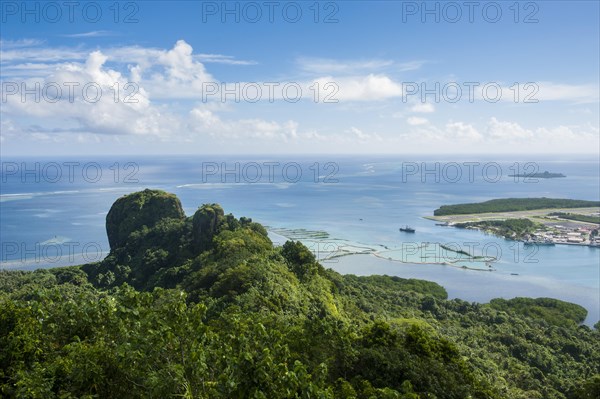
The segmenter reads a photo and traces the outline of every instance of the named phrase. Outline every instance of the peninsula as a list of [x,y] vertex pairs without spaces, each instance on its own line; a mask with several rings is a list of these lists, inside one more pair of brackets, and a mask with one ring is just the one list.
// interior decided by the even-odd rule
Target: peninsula
[[556,199],[544,198],[519,198],[495,199],[479,203],[448,205],[444,205],[434,211],[434,216],[427,218],[455,227],[481,230],[485,232],[510,239],[545,245],[559,244],[582,245],[600,247],[599,227],[600,202],[568,199]]

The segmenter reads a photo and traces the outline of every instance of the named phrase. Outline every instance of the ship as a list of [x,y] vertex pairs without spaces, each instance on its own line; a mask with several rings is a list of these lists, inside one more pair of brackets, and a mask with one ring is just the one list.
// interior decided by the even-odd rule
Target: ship
[[403,227],[401,227],[400,226],[399,231],[404,232],[411,233],[415,233],[415,229],[407,225]]

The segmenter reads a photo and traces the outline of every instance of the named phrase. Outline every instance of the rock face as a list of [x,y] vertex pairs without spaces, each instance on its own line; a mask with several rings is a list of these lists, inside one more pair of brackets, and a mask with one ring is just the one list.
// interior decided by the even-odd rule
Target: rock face
[[165,218],[184,219],[185,215],[180,201],[174,194],[170,194],[163,191],[146,189],[146,190],[127,195],[120,198],[113,204],[106,218],[106,228],[111,251],[124,245],[130,234],[145,225],[149,228],[153,227],[158,221]]
[[206,204],[199,208],[193,216],[193,236],[195,244],[199,246],[200,250],[204,250],[210,247],[213,238],[219,231],[224,222],[225,218],[224,211],[220,205],[216,204]]
[[[267,252],[273,248],[265,228],[248,218],[237,219],[231,214],[225,215],[222,207],[217,204],[206,204],[200,207],[192,217],[185,217],[180,200],[173,194],[149,189],[119,198],[112,206],[106,218],[106,228],[111,251],[101,262],[90,263],[82,266],[88,277],[95,285],[105,288],[119,286],[126,283],[140,290],[150,290],[156,287],[174,288],[201,266],[204,258],[198,258],[204,253],[211,258],[225,256],[228,252],[240,254]],[[221,251],[206,252],[213,250],[218,244]],[[214,238],[223,232],[223,237]]]

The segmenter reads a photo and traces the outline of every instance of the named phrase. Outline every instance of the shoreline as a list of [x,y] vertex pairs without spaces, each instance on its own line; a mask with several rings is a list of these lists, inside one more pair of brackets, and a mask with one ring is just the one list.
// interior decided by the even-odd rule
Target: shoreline
[[[452,267],[458,269],[475,271],[488,272],[497,271],[497,269],[491,268],[486,269],[470,267],[466,266],[458,266],[453,264],[449,262],[428,262],[418,263],[406,261],[395,259],[388,257],[382,256],[381,253],[371,253],[374,257],[388,261],[410,265],[426,265],[443,266],[447,266]],[[347,255],[363,255],[358,253],[356,254],[349,254]]]
[[581,286],[571,283],[566,284],[543,276],[539,276],[522,273],[517,276],[506,273],[471,273],[475,271],[452,267],[446,268],[431,264],[414,264],[391,261],[385,258],[375,257],[368,257],[359,254],[352,256],[348,256],[333,264],[325,264],[324,267],[331,268],[340,274],[352,274],[360,276],[377,275],[397,276],[403,278],[411,278],[434,282],[441,285],[448,293],[448,301],[455,298],[470,302],[487,303],[492,299],[499,298],[509,299],[517,297],[537,298],[542,297],[554,298],[583,306],[589,312],[583,324],[591,327],[600,320],[600,305],[597,300],[598,290],[593,287]]
[[[315,232],[303,229],[270,228],[268,232],[286,240],[296,240],[301,242],[315,254],[317,261],[325,263],[334,259],[356,255],[371,255],[377,258],[405,264],[418,265],[449,266],[458,269],[489,272],[498,270],[490,266],[499,259],[489,256],[477,256],[449,248],[438,242],[422,242],[415,248],[391,248],[382,244],[368,244],[330,237],[328,233],[322,232],[328,239],[314,239]],[[409,250],[428,250],[431,245],[435,251],[432,258],[430,251],[429,261],[427,261],[428,256],[420,256],[425,261],[408,260],[403,256],[416,255],[418,253],[405,253]],[[482,262],[486,267],[477,267],[457,264],[461,262]],[[391,252],[400,253],[404,258],[385,256]],[[284,240],[275,240],[274,244],[281,245]],[[447,256],[454,253],[454,257]],[[303,232],[307,236],[301,236]]]
[[[498,298],[510,299],[516,297],[525,297],[529,298],[546,297],[554,298],[581,305],[589,312],[583,324],[593,326],[600,318],[600,306],[597,302],[598,288],[593,286],[581,285],[576,282],[565,282],[559,279],[542,274],[531,268],[515,268],[502,263],[502,267],[493,269],[464,266],[438,261],[418,262],[386,256],[386,251],[397,251],[401,252],[401,248],[390,248],[380,244],[375,245],[353,242],[328,236],[328,240],[321,241],[339,243],[341,250],[358,249],[362,250],[335,254],[330,253],[317,260],[326,268],[331,268],[342,274],[369,275],[393,275],[404,278],[413,278],[438,283],[446,289],[450,299],[454,298],[481,303],[488,303],[491,299]],[[279,234],[275,233],[284,242],[287,238],[281,232],[291,233],[295,240],[306,241],[294,233],[301,229],[279,229]],[[571,246],[584,246],[576,243],[556,243]],[[307,238],[308,243],[315,243],[314,239]],[[496,273],[470,273],[494,271]],[[434,218],[425,216],[424,219],[435,220]],[[479,234],[483,231],[478,229]]]
[[[413,278],[438,283],[448,291],[449,299],[456,298],[467,301],[485,303],[494,298],[503,298],[507,299],[518,296],[533,298],[538,297],[551,297],[578,304],[585,307],[589,314],[583,324],[591,326],[600,319],[600,312],[597,302],[598,288],[579,285],[574,282],[565,283],[554,278],[536,274],[532,269],[514,270],[504,268],[491,270],[477,267],[462,266],[448,262],[414,262],[386,257],[386,251],[400,251],[381,244],[374,245],[354,242],[330,237],[317,239],[312,232],[304,230],[310,238],[295,237],[296,240],[317,243],[336,243],[338,251],[317,251],[324,256],[317,260],[325,267],[333,269],[343,274],[368,275],[394,275],[404,278]],[[42,265],[38,263],[25,264],[17,260],[12,266],[3,270],[31,270],[39,268],[50,268],[60,266],[71,266],[80,265],[86,262],[63,265],[54,264]],[[276,234],[282,240],[273,239],[274,245],[289,238],[269,230],[269,234]],[[471,272],[493,271],[496,273],[471,273]],[[287,233],[301,230],[285,229]]]
[[[540,246],[566,245],[600,248],[600,240],[590,232],[600,229],[600,224],[589,222],[548,216],[555,212],[582,214],[600,214],[600,208],[594,207],[586,208],[555,208],[521,211],[476,213],[470,214],[458,214],[438,216],[421,216],[425,219],[445,224],[445,227],[464,228],[478,231],[517,242],[529,243],[534,245],[539,243]],[[514,231],[510,234],[499,234],[497,229],[502,227],[483,226],[486,222],[502,222],[510,219],[521,219],[528,220],[533,224],[528,230],[518,233]],[[574,242],[567,242],[570,238]],[[574,240],[582,240],[577,242]]]

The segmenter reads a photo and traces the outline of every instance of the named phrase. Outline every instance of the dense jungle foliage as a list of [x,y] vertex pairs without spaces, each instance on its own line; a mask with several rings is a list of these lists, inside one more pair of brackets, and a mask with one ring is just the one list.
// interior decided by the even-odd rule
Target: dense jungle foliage
[[159,191],[148,190],[119,198],[106,216],[111,253],[100,263],[27,272],[0,272],[0,396],[10,398],[340,398],[465,399],[469,398],[570,399],[599,398],[600,386],[600,332],[581,324],[586,311],[576,305],[549,299],[494,300],[488,305],[448,299],[445,289],[435,283],[384,276],[358,277],[323,268],[303,244],[291,241],[274,248],[264,228],[250,219],[227,216],[218,204],[204,205],[191,217],[186,217],[176,196]]
[[482,229],[493,234],[507,238],[518,239],[523,238],[525,235],[534,233],[538,229],[545,227],[528,219],[521,218],[520,219],[490,220],[473,222],[455,223],[454,226],[458,228],[473,228]]

